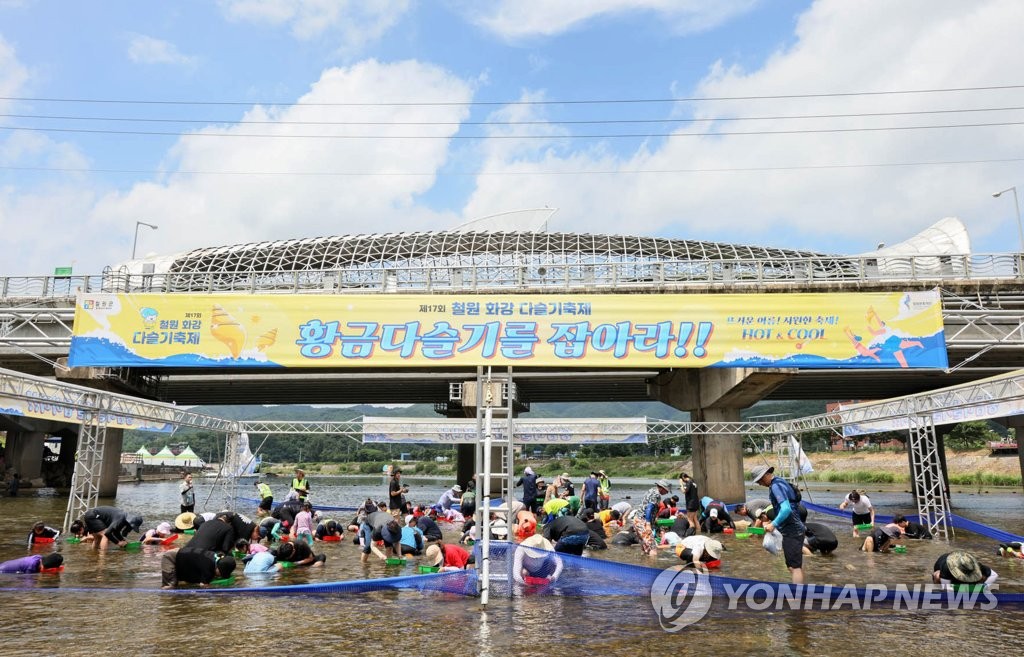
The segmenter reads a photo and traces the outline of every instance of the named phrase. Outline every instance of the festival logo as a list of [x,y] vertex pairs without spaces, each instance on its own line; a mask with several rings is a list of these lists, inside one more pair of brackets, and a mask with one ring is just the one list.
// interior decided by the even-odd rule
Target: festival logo
[[697,568],[669,568],[661,572],[652,584],[650,595],[653,608],[657,614],[661,627],[667,632],[677,632],[703,618],[709,611],[712,600],[712,591],[709,576],[705,567]]

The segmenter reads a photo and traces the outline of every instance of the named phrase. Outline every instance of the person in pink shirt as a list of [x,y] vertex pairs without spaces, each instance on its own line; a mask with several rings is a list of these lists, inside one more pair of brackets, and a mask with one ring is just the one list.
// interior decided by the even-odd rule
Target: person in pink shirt
[[314,525],[312,510],[312,505],[308,502],[304,502],[302,511],[296,514],[291,536],[293,540],[303,540],[312,545],[313,541]]

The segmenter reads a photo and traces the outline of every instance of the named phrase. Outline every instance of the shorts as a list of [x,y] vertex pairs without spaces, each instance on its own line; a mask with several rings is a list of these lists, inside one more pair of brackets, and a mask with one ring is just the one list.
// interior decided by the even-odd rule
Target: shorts
[[806,537],[802,534],[798,536],[791,536],[783,535],[783,550],[786,566],[789,568],[802,568],[804,538]]
[[270,511],[272,509],[273,501],[273,497],[271,496],[262,499],[259,504],[259,509],[266,511]]
[[86,530],[91,534],[97,534],[107,529],[105,522],[99,517],[94,515],[86,514],[83,518]]
[[854,513],[852,516],[852,525],[856,526],[860,524],[872,524],[871,516],[870,512],[862,514]]
[[688,500],[686,503],[686,509],[687,513],[696,512],[700,510],[699,500]]

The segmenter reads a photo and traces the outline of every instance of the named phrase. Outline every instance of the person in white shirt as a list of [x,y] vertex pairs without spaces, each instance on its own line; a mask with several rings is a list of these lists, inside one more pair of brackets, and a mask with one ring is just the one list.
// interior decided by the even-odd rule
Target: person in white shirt
[[852,513],[853,537],[859,537],[857,526],[863,524],[874,524],[875,518],[875,510],[869,498],[855,490],[847,494],[843,501],[839,506],[839,510],[845,510],[847,506],[851,506]]

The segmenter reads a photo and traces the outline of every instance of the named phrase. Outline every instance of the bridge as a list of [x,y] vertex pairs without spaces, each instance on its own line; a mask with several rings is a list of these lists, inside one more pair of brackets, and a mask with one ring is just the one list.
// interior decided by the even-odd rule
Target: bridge
[[[36,375],[80,382],[109,393],[125,393],[176,404],[286,403],[432,403],[443,416],[464,417],[479,411],[452,392],[479,376],[475,367],[459,366],[385,368],[247,369],[130,367],[70,369],[66,366],[76,295],[83,293],[159,294],[167,297],[213,293],[243,295],[516,295],[535,294],[698,295],[751,294],[784,296],[809,292],[831,294],[939,290],[949,367],[945,369],[804,369],[780,367],[701,369],[581,367],[516,367],[513,415],[527,410],[532,402],[658,400],[692,413],[694,420],[712,427],[739,420],[739,410],[763,399],[875,399],[917,394],[1024,368],[1024,265],[1021,254],[972,254],[934,247],[929,239],[917,250],[892,247],[858,257],[658,238],[557,233],[435,233],[361,235],[206,248],[153,262],[133,261],[99,274],[0,278],[0,366]],[[722,432],[694,438],[694,458],[701,489],[728,500],[743,496],[742,441],[736,433]]]

